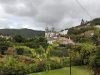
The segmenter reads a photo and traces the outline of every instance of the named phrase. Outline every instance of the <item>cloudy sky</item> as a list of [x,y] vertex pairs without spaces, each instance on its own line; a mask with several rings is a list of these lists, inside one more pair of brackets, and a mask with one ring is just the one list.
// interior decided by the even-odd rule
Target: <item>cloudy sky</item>
[[[50,27],[54,26],[57,29],[62,29],[71,27],[79,24],[82,18],[86,20],[90,20],[91,18],[90,19],[89,15],[93,17],[92,18],[100,17],[100,1],[98,0],[4,0],[0,0],[0,28],[26,28],[38,30],[44,30],[46,26],[46,25]],[[79,4],[78,5],[77,1],[82,5],[85,10],[81,8]],[[88,15],[87,13],[88,11]]]

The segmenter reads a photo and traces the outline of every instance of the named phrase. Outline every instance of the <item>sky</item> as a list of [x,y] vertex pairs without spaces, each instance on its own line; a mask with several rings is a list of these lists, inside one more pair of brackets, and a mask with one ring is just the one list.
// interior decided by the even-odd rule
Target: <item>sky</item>
[[[100,0],[0,0],[0,29],[5,28],[17,28],[15,29],[23,28],[27,28],[37,30],[44,30],[47,25],[49,28],[53,26],[56,28],[54,29],[61,30],[67,28],[68,28],[79,25],[81,21],[81,19],[88,20],[89,20],[100,17]],[[78,3],[78,1],[81,5],[81,7]]]

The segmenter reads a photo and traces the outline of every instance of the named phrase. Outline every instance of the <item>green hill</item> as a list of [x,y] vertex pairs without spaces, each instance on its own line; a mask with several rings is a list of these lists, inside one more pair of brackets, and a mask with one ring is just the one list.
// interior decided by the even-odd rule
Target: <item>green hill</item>
[[11,36],[16,35],[20,35],[27,38],[31,38],[35,36],[44,36],[45,34],[45,32],[43,31],[34,30],[30,29],[0,29],[0,34],[5,35],[10,35]]
[[100,25],[100,18],[97,18],[93,19],[91,22],[90,20],[91,25]]
[[78,35],[83,33],[87,31],[91,31],[95,30],[96,25],[97,26],[100,26],[100,18],[96,18],[90,21],[88,21],[82,25],[79,25],[68,29],[68,35]]

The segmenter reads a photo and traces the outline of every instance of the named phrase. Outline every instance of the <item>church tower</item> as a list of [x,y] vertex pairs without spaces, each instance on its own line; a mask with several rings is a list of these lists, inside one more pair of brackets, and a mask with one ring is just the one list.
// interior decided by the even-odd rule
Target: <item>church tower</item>
[[82,26],[83,24],[84,26],[85,22],[82,18],[81,23]]
[[48,39],[50,37],[49,30],[49,29],[46,25],[45,32],[45,37]]

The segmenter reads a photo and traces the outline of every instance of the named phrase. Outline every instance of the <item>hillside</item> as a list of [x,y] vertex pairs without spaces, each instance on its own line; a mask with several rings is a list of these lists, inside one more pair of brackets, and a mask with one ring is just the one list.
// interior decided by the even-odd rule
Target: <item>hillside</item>
[[31,38],[34,36],[44,36],[45,32],[44,31],[40,31],[28,29],[0,29],[0,34],[5,35],[10,35],[11,36],[16,35],[20,35],[24,37]]
[[70,28],[69,29],[68,31],[68,35],[78,35],[87,31],[89,31],[93,30],[91,31],[95,30],[95,27],[100,26],[100,18],[96,18],[90,21],[86,21],[86,23],[84,20],[84,23],[74,27]]
[[93,19],[91,22],[90,20],[91,25],[100,25],[100,18],[97,18]]

